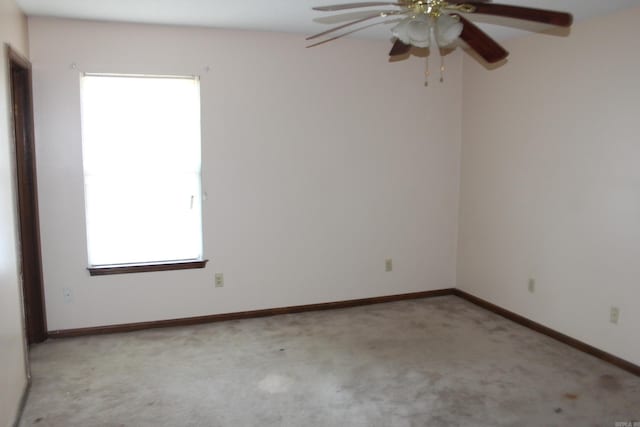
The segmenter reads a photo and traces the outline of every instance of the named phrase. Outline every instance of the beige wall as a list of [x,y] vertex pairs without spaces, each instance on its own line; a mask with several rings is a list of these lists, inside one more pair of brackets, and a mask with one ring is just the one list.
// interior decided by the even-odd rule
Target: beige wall
[[[489,72],[469,58],[464,59],[463,137],[458,269],[459,288],[635,363],[640,363],[640,312],[637,306],[640,295],[640,168],[639,118],[640,88],[637,77],[640,64],[636,41],[640,39],[640,7],[622,13],[576,25],[568,38],[536,35],[505,44],[512,53],[508,65]],[[609,323],[610,306],[620,307],[621,314],[618,326]],[[527,293],[528,278],[538,280],[535,294]]]
[[[461,99],[461,53],[450,56],[446,83],[423,88],[423,60],[417,59],[392,64],[387,62],[388,42],[346,40],[307,50],[303,35],[87,22],[34,18],[30,20],[31,57],[34,66],[35,104],[41,225],[48,324],[51,330],[165,319],[378,296],[453,287],[455,276]],[[205,256],[211,260],[206,269],[96,277],[88,276],[85,238],[79,104],[79,71],[124,73],[201,74],[203,122],[203,179],[208,198],[204,206]],[[214,288],[214,272],[225,273],[225,288]],[[394,272],[384,273],[384,258],[394,258]],[[67,287],[73,291],[73,302],[64,304],[62,291]]]
[[28,54],[28,44],[26,20],[17,7],[14,0],[0,0],[0,42],[3,46],[0,69],[0,237],[0,302],[0,426],[8,426],[14,422],[21,396],[26,385],[26,377],[20,277],[19,273],[17,212],[15,184],[15,153],[11,125],[9,80],[4,43],[9,44],[15,50],[24,55]]

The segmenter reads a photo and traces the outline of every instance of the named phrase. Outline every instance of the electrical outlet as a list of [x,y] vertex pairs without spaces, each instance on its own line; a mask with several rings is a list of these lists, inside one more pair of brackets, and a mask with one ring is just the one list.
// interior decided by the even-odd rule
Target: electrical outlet
[[393,260],[390,258],[386,259],[385,260],[385,272],[391,272],[393,269]]
[[66,304],[71,303],[73,300],[72,290],[69,288],[63,288],[63,299]]
[[224,285],[224,278],[223,273],[216,273],[215,276],[215,287],[223,287]]
[[535,288],[536,282],[534,278],[530,278],[528,281],[528,290],[530,293],[534,293],[535,292]]
[[620,315],[620,309],[617,307],[611,307],[610,310],[610,322],[613,324],[618,324],[619,319]]

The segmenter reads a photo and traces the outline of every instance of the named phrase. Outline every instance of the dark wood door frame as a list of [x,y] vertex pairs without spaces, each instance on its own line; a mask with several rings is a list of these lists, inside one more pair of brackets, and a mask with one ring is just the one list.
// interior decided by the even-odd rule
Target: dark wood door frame
[[15,156],[19,225],[22,288],[26,335],[28,344],[44,341],[47,337],[46,319],[44,297],[39,225],[35,149],[34,137],[31,68],[30,62],[7,45],[5,49],[9,67],[13,136],[15,143]]

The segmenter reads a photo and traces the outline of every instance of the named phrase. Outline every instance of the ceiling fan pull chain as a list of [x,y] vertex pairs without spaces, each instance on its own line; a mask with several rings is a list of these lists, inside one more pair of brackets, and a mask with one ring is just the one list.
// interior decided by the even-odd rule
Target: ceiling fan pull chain
[[425,81],[424,86],[427,87],[428,87],[428,80],[430,75],[429,66],[429,55],[427,55],[426,58],[425,77]]
[[444,58],[441,54],[440,59],[441,59],[440,72],[440,82],[443,83],[444,81],[445,66],[444,59]]

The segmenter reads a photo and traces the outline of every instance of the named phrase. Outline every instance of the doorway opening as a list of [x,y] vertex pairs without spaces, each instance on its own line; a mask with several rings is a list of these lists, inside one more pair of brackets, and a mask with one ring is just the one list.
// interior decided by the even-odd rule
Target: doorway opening
[[47,337],[47,333],[43,286],[38,207],[36,168],[36,158],[34,138],[31,65],[28,60],[7,46],[7,56],[9,67],[13,137],[15,145],[16,178],[18,202],[20,247],[22,286],[27,343],[31,344],[44,341]]

